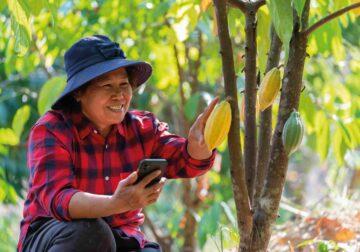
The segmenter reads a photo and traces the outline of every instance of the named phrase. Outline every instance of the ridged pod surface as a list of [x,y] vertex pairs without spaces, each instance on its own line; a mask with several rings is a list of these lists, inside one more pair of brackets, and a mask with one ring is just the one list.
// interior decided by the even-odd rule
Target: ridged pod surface
[[300,116],[300,113],[296,111],[293,111],[290,115],[286,122],[285,122],[282,134],[282,141],[286,152],[289,156],[294,152],[296,151],[300,144],[301,144],[304,132],[304,128],[303,123]]
[[215,106],[208,119],[205,126],[204,133],[205,141],[210,151],[211,150],[219,146],[225,139],[228,134],[230,128],[231,120],[231,109],[230,105],[228,101],[224,100]]
[[260,110],[263,111],[274,103],[275,100],[280,88],[280,70],[276,67],[274,67],[274,68],[267,72],[262,81],[260,85],[259,92],[259,98]]

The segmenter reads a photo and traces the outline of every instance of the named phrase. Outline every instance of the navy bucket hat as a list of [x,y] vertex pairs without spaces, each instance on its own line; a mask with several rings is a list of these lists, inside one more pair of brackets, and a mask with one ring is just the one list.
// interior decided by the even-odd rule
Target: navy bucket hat
[[70,47],[66,52],[64,57],[65,65],[65,70],[67,74],[67,81],[66,86],[58,98],[51,107],[53,109],[58,109],[62,107],[62,102],[65,102],[66,97],[75,90],[97,77],[116,69],[125,67],[132,85],[135,88],[146,82],[151,75],[152,71],[151,65],[143,61],[131,60],[127,60],[124,52],[120,48],[118,43],[111,41],[108,37],[101,35],[95,35],[93,36],[85,37],[79,40]]

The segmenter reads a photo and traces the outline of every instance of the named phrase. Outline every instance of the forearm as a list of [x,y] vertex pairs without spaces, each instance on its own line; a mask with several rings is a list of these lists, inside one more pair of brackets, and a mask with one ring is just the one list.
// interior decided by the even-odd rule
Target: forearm
[[126,203],[122,204],[118,204],[116,205],[113,203],[112,196],[108,195],[101,195],[93,194],[85,192],[79,192],[74,194],[70,201],[69,206],[69,214],[72,219],[87,218],[99,218],[112,215],[118,213],[124,212],[129,210]]

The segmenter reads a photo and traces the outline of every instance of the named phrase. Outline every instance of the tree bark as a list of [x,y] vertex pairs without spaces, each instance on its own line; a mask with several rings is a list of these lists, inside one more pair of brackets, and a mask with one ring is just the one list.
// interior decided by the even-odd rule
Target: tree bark
[[250,233],[252,226],[252,215],[249,203],[248,192],[246,187],[244,167],[242,157],[240,138],[240,124],[238,104],[236,82],[233,54],[232,46],[228,28],[226,5],[223,0],[214,0],[216,14],[217,26],[220,43],[220,52],[222,60],[222,68],[224,77],[225,89],[225,95],[230,97],[229,103],[230,103],[232,114],[232,120],[228,137],[228,141],[230,161],[230,170],[237,216],[237,222],[241,240],[240,247],[246,247],[251,238]]
[[[307,55],[306,51],[307,43],[307,36],[303,34],[298,30],[299,22],[295,20],[294,30],[290,46],[289,59],[284,71],[284,75],[282,83],[282,90],[280,100],[279,111],[275,130],[272,141],[270,160],[265,183],[259,203],[259,208],[257,208],[254,217],[254,223],[251,246],[253,251],[266,251],[271,234],[271,226],[275,221],[278,215],[278,209],[285,181],[288,163],[288,157],[284,150],[281,137],[283,128],[285,123],[293,109],[298,109],[302,84],[302,79],[305,61]],[[307,25],[310,1],[306,0],[302,21],[303,26],[306,27]]]
[[246,38],[245,53],[245,120],[244,156],[246,181],[250,202],[251,206],[253,201],[256,164],[256,158],[257,144],[256,140],[257,132],[256,122],[257,80],[256,55],[257,51],[256,32],[256,14],[257,10],[253,4],[248,4],[247,2],[246,7],[245,18],[246,22],[245,27]]

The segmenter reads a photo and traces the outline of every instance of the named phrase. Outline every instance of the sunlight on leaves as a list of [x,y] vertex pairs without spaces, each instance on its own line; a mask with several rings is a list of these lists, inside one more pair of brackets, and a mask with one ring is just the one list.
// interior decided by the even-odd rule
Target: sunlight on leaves
[[330,128],[329,121],[326,117],[323,111],[318,111],[316,115],[316,117],[315,121],[317,122],[321,122],[323,123],[318,123],[316,127],[316,149],[319,154],[321,160],[324,161],[327,157],[330,144]]
[[264,75],[264,73],[266,68],[267,60],[267,56],[269,52],[270,46],[270,30],[271,18],[267,6],[262,6],[259,10],[257,14],[257,33],[258,55],[258,61],[260,72],[261,79]]
[[[294,5],[298,16],[301,17],[302,15],[302,14],[306,0],[294,0]],[[301,25],[302,27],[302,24]]]
[[198,113],[198,109],[200,98],[200,93],[198,93],[191,95],[191,97],[186,101],[185,108],[185,115],[188,121],[193,121],[196,117]]
[[19,139],[15,132],[10,128],[0,128],[0,144],[5,145],[9,145],[14,146],[18,144],[19,143]]
[[218,228],[218,221],[220,216],[220,212],[221,208],[219,203],[214,203],[204,214],[201,219],[199,223],[198,233],[199,237],[198,238],[200,247],[202,248],[205,244],[208,235],[214,235],[216,232]]
[[12,126],[12,127],[19,139],[21,135],[25,125],[27,122],[30,116],[30,106],[28,105],[24,105],[17,110],[13,119]]
[[66,77],[64,76],[57,76],[48,80],[42,87],[39,94],[38,104],[38,111],[40,115],[44,114],[51,106],[55,101],[61,93],[65,87],[66,83]]
[[285,0],[267,0],[267,5],[270,11],[272,19],[276,32],[283,43],[285,51],[285,62],[287,62],[288,57],[289,53],[290,41],[292,36],[293,28],[293,19],[291,1]]
[[7,0],[10,13],[11,13],[11,23],[12,29],[15,35],[15,46],[14,51],[19,55],[24,55],[27,51],[30,45],[31,37],[31,31],[29,17],[27,13],[30,11],[23,8],[27,5],[21,0]]

